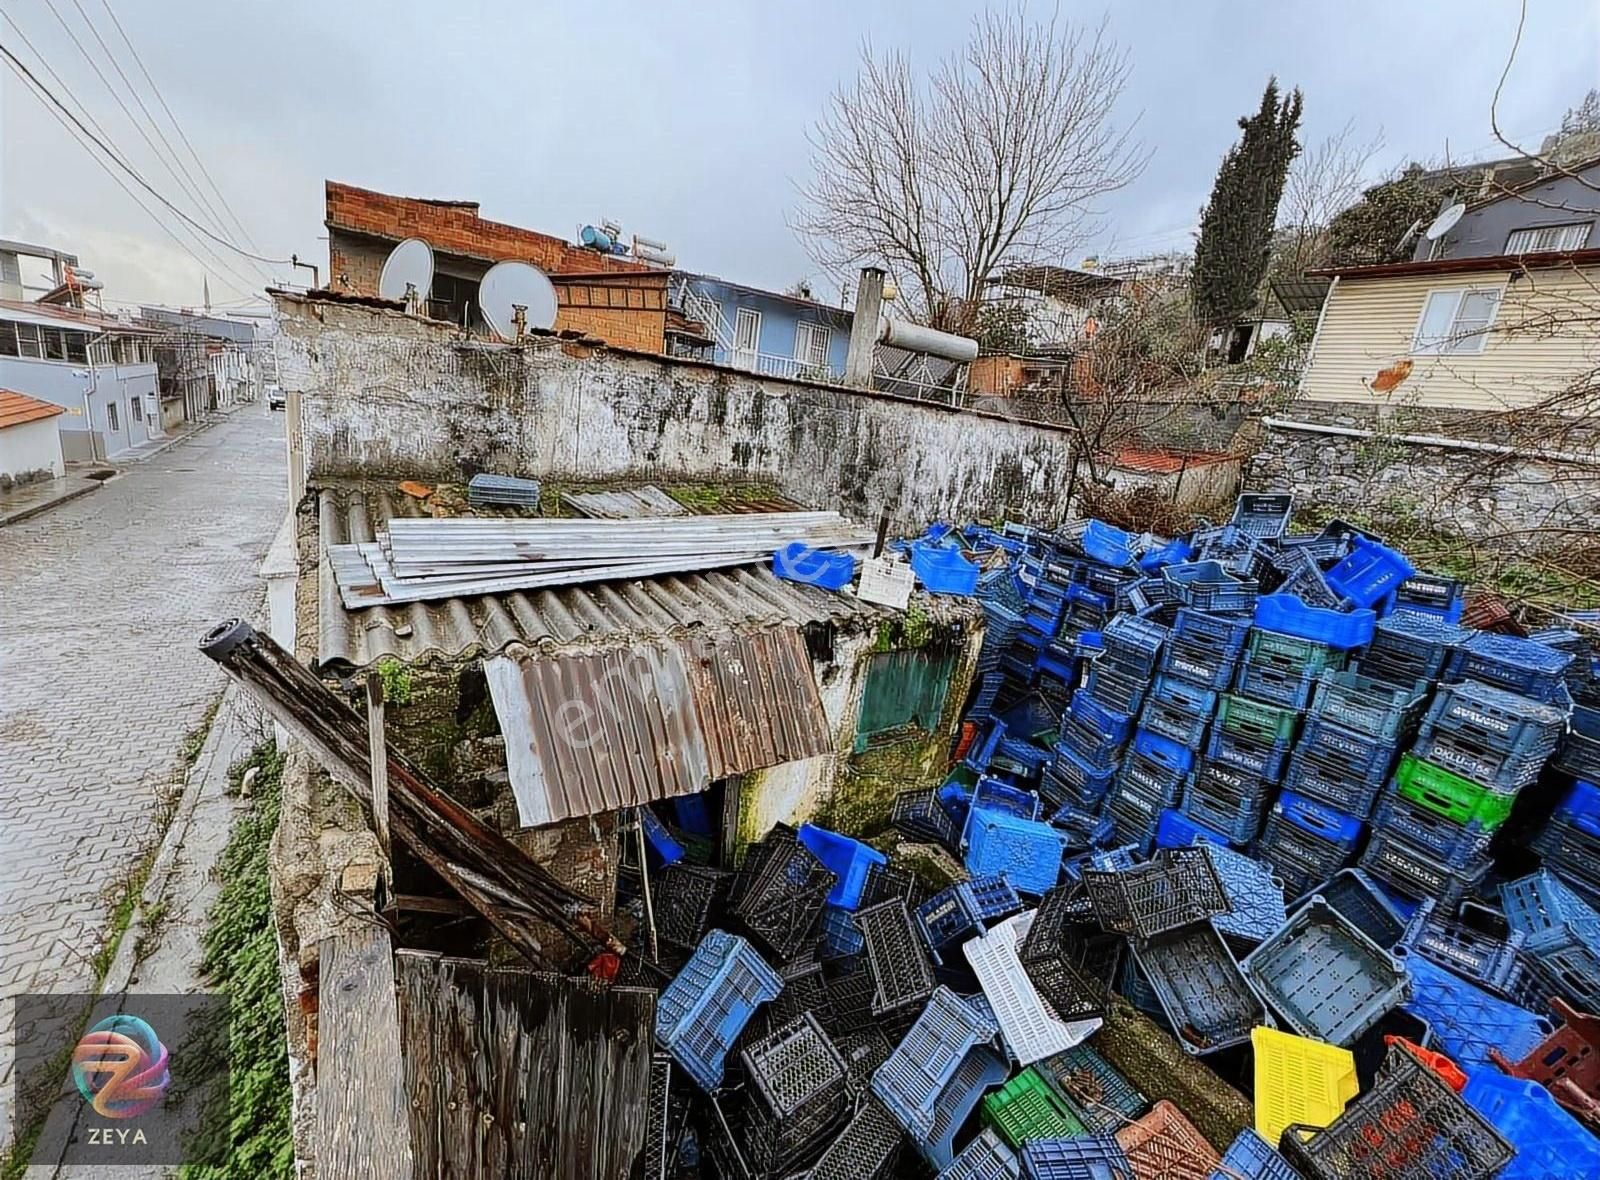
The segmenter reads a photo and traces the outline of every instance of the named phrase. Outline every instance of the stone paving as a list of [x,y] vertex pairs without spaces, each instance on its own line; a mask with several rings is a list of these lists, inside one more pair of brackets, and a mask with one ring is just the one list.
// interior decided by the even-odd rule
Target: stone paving
[[287,507],[282,415],[251,404],[132,469],[97,492],[0,531],[0,1112],[0,1145],[9,1139],[12,995],[83,990],[93,982],[92,960],[107,939],[110,905],[155,839],[162,802],[171,795],[183,737],[202,722],[225,679],[195,646],[204,629],[227,616],[256,614],[263,595],[256,570]]

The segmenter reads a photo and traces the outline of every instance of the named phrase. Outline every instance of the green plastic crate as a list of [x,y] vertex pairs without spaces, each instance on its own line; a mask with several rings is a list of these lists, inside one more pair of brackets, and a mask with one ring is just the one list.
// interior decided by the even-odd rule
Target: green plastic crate
[[1272,705],[1234,694],[1225,694],[1220,698],[1217,717],[1223,729],[1251,740],[1271,744],[1276,741],[1287,741],[1292,737],[1300,714],[1293,708]]
[[1331,668],[1340,670],[1344,665],[1344,655],[1321,643],[1302,638],[1268,630],[1252,629],[1247,644],[1247,660],[1291,672],[1318,671]]
[[1066,1102],[1034,1068],[1030,1067],[982,1099],[982,1121],[1000,1133],[1012,1148],[1020,1148],[1024,1142],[1035,1139],[1068,1138],[1088,1134],[1086,1126]]
[[1395,784],[1400,795],[1424,808],[1461,825],[1474,824],[1480,831],[1493,832],[1506,820],[1515,802],[1516,795],[1498,793],[1487,787],[1410,754],[1402,755],[1395,774]]

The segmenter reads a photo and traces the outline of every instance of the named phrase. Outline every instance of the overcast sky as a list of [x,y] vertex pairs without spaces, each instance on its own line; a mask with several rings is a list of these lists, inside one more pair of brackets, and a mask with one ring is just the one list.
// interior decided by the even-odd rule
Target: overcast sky
[[[817,0],[804,4],[702,0],[603,5],[410,0],[109,0],[112,8],[223,196],[264,256],[298,254],[326,269],[321,182],[329,177],[395,193],[480,200],[484,216],[567,236],[601,215],[670,245],[682,266],[777,288],[814,270],[785,221],[808,165],[805,132],[829,92],[854,72],[863,40],[904,49],[918,65],[931,65],[965,39],[975,4]],[[1269,74],[1306,92],[1302,140],[1312,142],[1352,119],[1363,136],[1384,133],[1383,169],[1411,158],[1468,160],[1503,154],[1490,132],[1490,100],[1517,25],[1516,0],[1286,2],[1282,0],[1144,0],[1109,6],[1111,32],[1132,54],[1132,77],[1119,111],[1154,153],[1141,179],[1103,204],[1105,232],[1082,251],[1110,257],[1185,246],[1239,116],[1254,109]],[[247,282],[290,278],[288,266],[196,260],[162,230],[177,219],[142,212],[8,70],[0,73],[0,234],[72,250],[105,281],[108,300],[198,303],[206,269],[214,302],[243,299]],[[153,186],[180,206],[191,204],[94,72],[97,66],[138,116],[116,71],[126,72],[180,154],[184,150],[107,15],[105,0],[0,0],[0,41],[38,71],[40,57]],[[1593,0],[1531,0],[1523,44],[1499,109],[1500,127],[1532,146],[1600,79],[1600,5]],[[1061,14],[1093,24],[1106,8],[1063,2]],[[55,15],[58,11],[92,58],[77,48]]]

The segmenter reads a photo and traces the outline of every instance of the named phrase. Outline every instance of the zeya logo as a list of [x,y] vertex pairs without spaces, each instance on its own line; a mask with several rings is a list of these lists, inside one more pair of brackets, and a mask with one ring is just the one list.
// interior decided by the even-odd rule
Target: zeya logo
[[148,1112],[160,1102],[171,1081],[168,1066],[168,1052],[149,1023],[135,1016],[120,1013],[97,1022],[79,1041],[73,1053],[72,1078],[85,1101],[101,1116],[116,1119],[131,1119]]

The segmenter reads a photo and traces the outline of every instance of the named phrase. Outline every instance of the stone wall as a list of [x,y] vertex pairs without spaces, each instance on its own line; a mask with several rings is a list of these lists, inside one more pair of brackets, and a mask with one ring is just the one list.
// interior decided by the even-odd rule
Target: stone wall
[[460,479],[482,470],[552,479],[618,481],[650,478],[755,480],[770,483],[800,503],[872,520],[885,508],[902,528],[942,518],[996,517],[1009,510],[1042,524],[1061,518],[1071,469],[1071,431],[1013,420],[1000,413],[966,410],[834,386],[768,378],[719,366],[610,349],[585,341],[541,335],[518,347],[465,340],[449,327],[390,311],[279,294],[278,298],[280,382],[299,399],[298,435],[308,478],[392,475]]
[[[1292,490],[1300,503],[1387,518],[1404,517],[1473,538],[1492,539],[1521,534],[1536,542],[1559,543],[1574,532],[1592,535],[1600,510],[1600,440],[1590,439],[1575,447],[1571,435],[1552,426],[1545,437],[1559,440],[1563,454],[1577,455],[1582,463],[1540,458],[1539,447],[1522,443],[1541,433],[1524,422],[1514,425],[1478,413],[1398,407],[1385,410],[1360,404],[1296,402],[1262,423],[1258,446],[1245,471],[1246,488]],[[1294,423],[1329,426],[1359,433],[1349,436],[1296,429]],[[1407,440],[1407,436],[1447,439],[1458,445],[1427,445]],[[1515,446],[1515,455],[1499,455],[1473,445]]]

